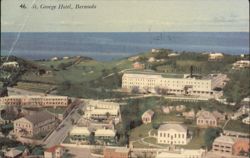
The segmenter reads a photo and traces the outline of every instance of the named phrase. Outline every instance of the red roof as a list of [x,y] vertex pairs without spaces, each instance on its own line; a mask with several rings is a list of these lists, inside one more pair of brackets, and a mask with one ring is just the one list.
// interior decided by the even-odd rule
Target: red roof
[[56,145],[54,146],[53,146],[47,149],[46,152],[55,152],[56,149],[60,147],[64,147],[60,145]]

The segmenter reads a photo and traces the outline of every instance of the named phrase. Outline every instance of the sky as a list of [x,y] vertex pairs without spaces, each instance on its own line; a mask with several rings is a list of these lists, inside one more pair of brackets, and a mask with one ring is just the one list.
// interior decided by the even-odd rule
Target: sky
[[[1,24],[2,32],[249,32],[249,4],[248,0],[1,0]],[[61,10],[57,9],[53,10],[47,9],[40,9],[40,5],[50,5],[58,7],[59,4],[71,4],[73,8],[76,4],[83,5],[95,5],[96,9],[67,9]],[[28,8],[22,10],[19,6],[24,3]],[[39,9],[30,9],[35,4]]]

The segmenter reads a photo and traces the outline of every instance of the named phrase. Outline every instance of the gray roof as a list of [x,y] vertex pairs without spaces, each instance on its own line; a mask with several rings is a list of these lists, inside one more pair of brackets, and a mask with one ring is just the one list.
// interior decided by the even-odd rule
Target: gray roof
[[228,136],[221,136],[217,137],[214,141],[216,143],[223,143],[234,144],[236,140],[236,138]]
[[30,115],[23,117],[26,119],[34,124],[35,124],[46,121],[46,120],[51,119],[55,117],[54,115],[46,111],[39,111],[41,112],[37,112]]
[[167,131],[173,129],[179,132],[186,132],[187,131],[187,127],[183,125],[179,124],[163,124],[165,125],[161,125],[159,128],[160,131]]

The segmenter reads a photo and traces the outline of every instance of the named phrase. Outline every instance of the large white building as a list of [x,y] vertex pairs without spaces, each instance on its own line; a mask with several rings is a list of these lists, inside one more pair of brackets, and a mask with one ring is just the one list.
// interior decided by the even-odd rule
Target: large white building
[[236,61],[233,65],[232,69],[237,69],[250,68],[250,61],[248,60],[238,60],[240,61]]
[[19,105],[24,106],[22,105],[35,106],[68,106],[69,98],[66,96],[47,96],[37,95],[39,96],[31,95],[14,95],[12,96],[1,97],[0,100],[0,105]]
[[98,101],[94,100],[89,100],[91,101],[86,101],[85,104],[86,105],[84,111],[84,118],[93,119],[108,119],[108,117],[114,119],[118,120],[119,121],[121,116],[120,115],[120,107],[119,103],[111,102]]
[[158,138],[157,140],[158,144],[162,144],[179,145],[186,145],[187,143],[187,127],[183,126],[185,125],[177,124],[163,124],[165,125],[161,125],[158,130]]
[[199,149],[201,150],[185,150],[183,149],[179,151],[166,152],[162,152],[157,154],[156,158],[205,158],[206,154],[205,155],[205,150]]
[[168,94],[186,95],[190,95],[209,98],[218,98],[223,95],[223,91],[214,90],[217,88],[222,88],[225,84],[224,80],[227,80],[227,76],[223,74],[211,74],[205,77],[196,76],[187,74],[182,75],[172,74],[166,74],[158,73],[150,71],[129,71],[123,74],[122,81],[122,88],[126,91],[131,91],[136,88],[140,92],[148,93],[147,92],[153,93],[157,93],[157,89],[165,90]]

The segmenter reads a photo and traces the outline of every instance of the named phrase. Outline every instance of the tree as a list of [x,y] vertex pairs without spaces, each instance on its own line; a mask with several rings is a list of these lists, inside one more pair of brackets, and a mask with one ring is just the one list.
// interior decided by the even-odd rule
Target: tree
[[212,147],[212,146],[214,139],[220,135],[221,131],[221,129],[219,128],[210,128],[206,129],[204,137],[205,143],[205,145],[209,151]]
[[132,93],[134,94],[139,93],[139,87],[137,86],[133,86],[131,90],[131,94]]
[[90,136],[89,134],[89,143],[92,145],[96,144],[95,143],[95,136],[94,132],[91,132]]
[[67,80],[63,82],[62,85],[62,89],[65,90],[71,89],[72,85],[72,83],[68,80]]

